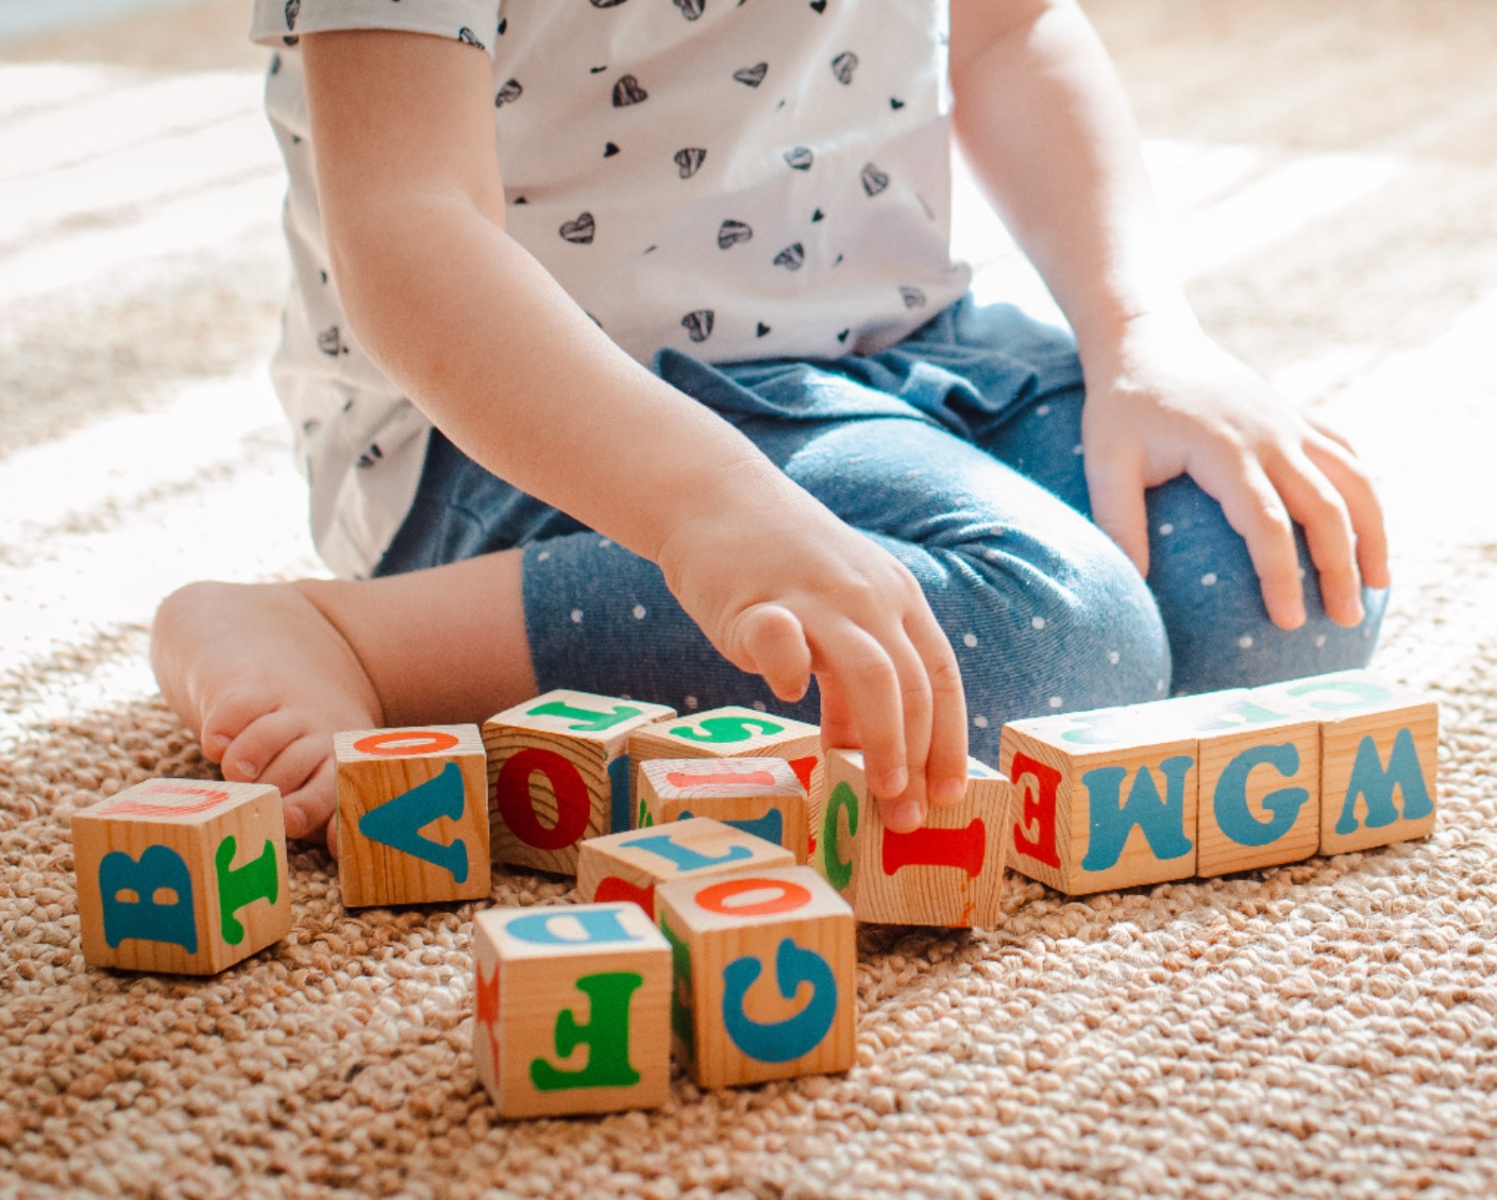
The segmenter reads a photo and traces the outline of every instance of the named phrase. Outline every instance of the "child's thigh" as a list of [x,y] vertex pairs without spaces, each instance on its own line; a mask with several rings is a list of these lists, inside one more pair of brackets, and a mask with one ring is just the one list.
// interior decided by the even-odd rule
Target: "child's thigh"
[[900,557],[920,583],[961,662],[972,720],[974,752],[994,753],[999,726],[1008,720],[1049,711],[1088,708],[1155,698],[1168,690],[1171,668],[1160,616],[1144,583],[1115,545],[1078,511],[1007,465],[944,429],[916,419],[867,419],[809,424],[750,422],[743,428],[786,473],[843,518]]

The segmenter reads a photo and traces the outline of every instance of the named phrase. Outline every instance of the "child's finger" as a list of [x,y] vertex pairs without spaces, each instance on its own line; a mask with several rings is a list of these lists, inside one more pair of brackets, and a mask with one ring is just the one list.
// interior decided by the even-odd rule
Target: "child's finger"
[[1306,454],[1324,473],[1343,498],[1355,534],[1357,558],[1363,581],[1370,588],[1387,588],[1391,582],[1388,561],[1388,544],[1383,511],[1372,483],[1348,443],[1328,430],[1315,425],[1316,431],[1331,441],[1331,445],[1311,440],[1306,443]]
[[1233,466],[1219,472],[1209,470],[1191,471],[1198,485],[1219,503],[1229,524],[1244,540],[1260,584],[1260,588],[1270,619],[1282,629],[1295,629],[1304,623],[1305,617],[1299,558],[1293,531],[1293,525],[1282,497],[1259,463],[1252,459],[1233,459]]
[[946,634],[926,608],[916,613],[907,626],[912,641],[921,657],[930,687],[930,712],[929,747],[925,764],[928,797],[934,804],[957,803],[965,793],[967,769],[967,719],[964,690],[959,665]]
[[1088,454],[1083,462],[1094,523],[1115,542],[1143,576],[1147,576],[1149,568],[1148,522],[1145,501],[1145,483],[1140,465],[1135,462],[1113,461],[1109,454]]
[[869,791],[880,797],[899,796],[911,784],[904,730],[904,699],[900,676],[887,650],[870,634],[855,625],[839,629],[834,639],[815,647],[820,675],[833,678],[845,706],[854,739],[850,744],[858,745],[863,752]]
[[1356,563],[1355,539],[1350,519],[1340,494],[1325,475],[1306,457],[1295,456],[1278,465],[1271,478],[1283,499],[1289,516],[1304,529],[1309,552],[1319,578],[1322,603],[1328,615],[1339,624],[1353,627],[1363,619],[1360,578]]
[[728,638],[728,658],[741,668],[761,675],[779,700],[794,703],[804,697],[810,682],[812,657],[801,622],[791,611],[778,604],[759,604],[748,609],[737,618]]

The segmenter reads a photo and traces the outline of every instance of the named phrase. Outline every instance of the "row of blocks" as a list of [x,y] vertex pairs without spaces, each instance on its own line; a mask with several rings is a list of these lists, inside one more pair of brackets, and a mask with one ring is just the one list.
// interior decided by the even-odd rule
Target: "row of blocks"
[[[603,907],[487,911],[477,917],[477,1068],[506,1114],[582,1111],[660,1103],[670,1046],[703,1087],[847,1068],[852,1058],[854,919],[982,926],[997,924],[1003,863],[1072,893],[1255,867],[1422,836],[1434,822],[1438,712],[1430,701],[1356,672],[1203,697],[1013,723],[1002,732],[1001,774],[973,762],[967,797],[907,835],[885,829],[868,797],[859,754],[817,746],[812,728],[744,709],[662,720],[643,706],[568,693],[548,695],[476,727],[370,731],[339,736],[341,869],[348,904],[487,897],[493,849],[577,870],[579,898]],[[215,972],[284,936],[290,925],[279,796],[269,786],[156,780],[110,798],[75,816],[74,839],[85,956],[90,963],[169,972]]]

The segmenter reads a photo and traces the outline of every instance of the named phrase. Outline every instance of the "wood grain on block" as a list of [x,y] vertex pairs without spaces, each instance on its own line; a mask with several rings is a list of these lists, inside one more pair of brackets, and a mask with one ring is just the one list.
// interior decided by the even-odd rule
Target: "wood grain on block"
[[1004,861],[1005,822],[1009,801],[1009,784],[999,773],[974,760],[969,760],[968,789],[963,801],[951,806],[931,806],[922,828],[901,834],[884,827],[878,804],[869,797],[862,753],[832,748],[827,751],[828,797],[818,838],[817,870],[849,901],[861,921],[987,928],[999,923]]
[[740,873],[772,867],[795,865],[795,857],[788,849],[725,823],[707,817],[692,817],[651,828],[603,836],[585,841],[580,847],[577,888],[579,897],[586,902],[628,900],[640,905],[653,918],[655,914],[654,895],[657,885],[681,879]]
[[1253,690],[1255,698],[1266,707],[1280,706],[1320,722],[1320,852],[1327,854],[1345,853],[1427,836],[1435,825],[1438,796],[1439,707],[1433,698],[1365,671],[1337,672]]
[[810,805],[806,788],[785,759],[746,757],[722,759],[705,758],[653,759],[639,764],[640,793],[635,809],[635,825],[641,828],[694,816],[712,817],[787,848],[802,866],[807,861],[810,843]]
[[639,763],[655,759],[769,757],[785,759],[806,789],[810,804],[810,826],[814,829],[823,797],[820,727],[745,707],[729,706],[670,720],[636,733],[630,738],[630,754],[634,764],[631,795],[637,803],[641,788]]
[[855,922],[849,905],[809,867],[793,866],[705,880],[684,880],[662,885],[657,892],[657,918],[673,949],[674,981],[671,1003],[672,1044],[677,1055],[700,1086],[713,1088],[850,1069],[854,1060],[856,988]]
[[487,897],[490,891],[489,828],[484,747],[475,724],[339,732],[335,737],[339,871],[343,903],[349,907],[457,901]]
[[157,778],[119,792],[75,814],[71,822],[84,960],[91,965],[168,973],[213,974],[286,936],[291,922],[284,825],[279,791],[271,785]]
[[634,732],[675,715],[671,707],[568,690],[555,690],[497,714],[484,723],[483,739],[488,755],[488,775],[492,822],[492,857],[497,861],[575,876],[579,848],[584,839],[629,829],[629,739]]
[[671,948],[651,919],[633,903],[493,908],[477,913],[474,923],[475,993],[474,1058],[477,1075],[503,1117],[590,1113],[659,1106],[668,1099],[670,1071],[669,1009],[672,981]]
[[1009,866],[1067,894],[1080,894],[1186,878],[1195,875],[1198,810],[1197,730],[1222,704],[1219,698],[1190,697],[1012,722],[1001,734],[999,768],[1012,784]]

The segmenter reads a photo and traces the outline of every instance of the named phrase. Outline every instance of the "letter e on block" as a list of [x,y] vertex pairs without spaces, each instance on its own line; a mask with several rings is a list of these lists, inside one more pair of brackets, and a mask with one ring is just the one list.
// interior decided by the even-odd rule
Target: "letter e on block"
[[1189,697],[1130,706],[1023,720],[1007,724],[1001,733],[999,766],[1012,787],[1008,865],[1020,873],[1072,895],[1188,878],[1195,874],[1198,809],[1197,724],[1216,704]]
[[579,846],[585,839],[630,829],[629,796],[630,734],[676,713],[669,707],[574,691],[556,690],[492,716],[483,726],[492,812],[492,859],[529,868],[576,875]]
[[859,921],[968,927],[993,927],[999,920],[1004,859],[1005,823],[1009,800],[1009,781],[980,762],[969,760],[967,796],[952,806],[931,806],[923,827],[903,834],[885,828],[876,802],[869,799],[862,753],[834,748],[827,752],[828,796],[817,841],[817,869],[851,904]]
[[1280,703],[1320,722],[1320,853],[1345,853],[1427,836],[1436,820],[1439,706],[1425,695],[1360,670],[1312,677],[1252,690],[1265,703]]
[[740,873],[773,867],[795,865],[794,856],[788,849],[723,822],[704,817],[694,817],[659,826],[589,839],[580,846],[577,889],[580,899],[589,902],[628,900],[640,905],[651,918],[655,916],[654,895],[657,885],[679,879]]
[[335,737],[339,871],[343,902],[348,907],[458,901],[488,897],[490,886],[489,832],[484,744],[475,724],[340,732]]
[[592,1113],[663,1105],[668,1097],[670,1072],[669,1013],[672,953],[664,937],[639,906],[627,903],[491,908],[477,914],[474,925],[475,991],[474,1059],[478,1077],[504,1117]]
[[700,1086],[713,1088],[850,1069],[854,1059],[855,987],[855,919],[848,905],[812,868],[793,866],[705,880],[680,880],[657,889],[657,917],[673,951],[674,979],[669,1012],[673,1049]]
[[156,778],[125,790],[73,815],[72,826],[83,954],[90,965],[167,973],[210,974],[224,969],[287,935],[291,919],[280,791],[271,785]]

